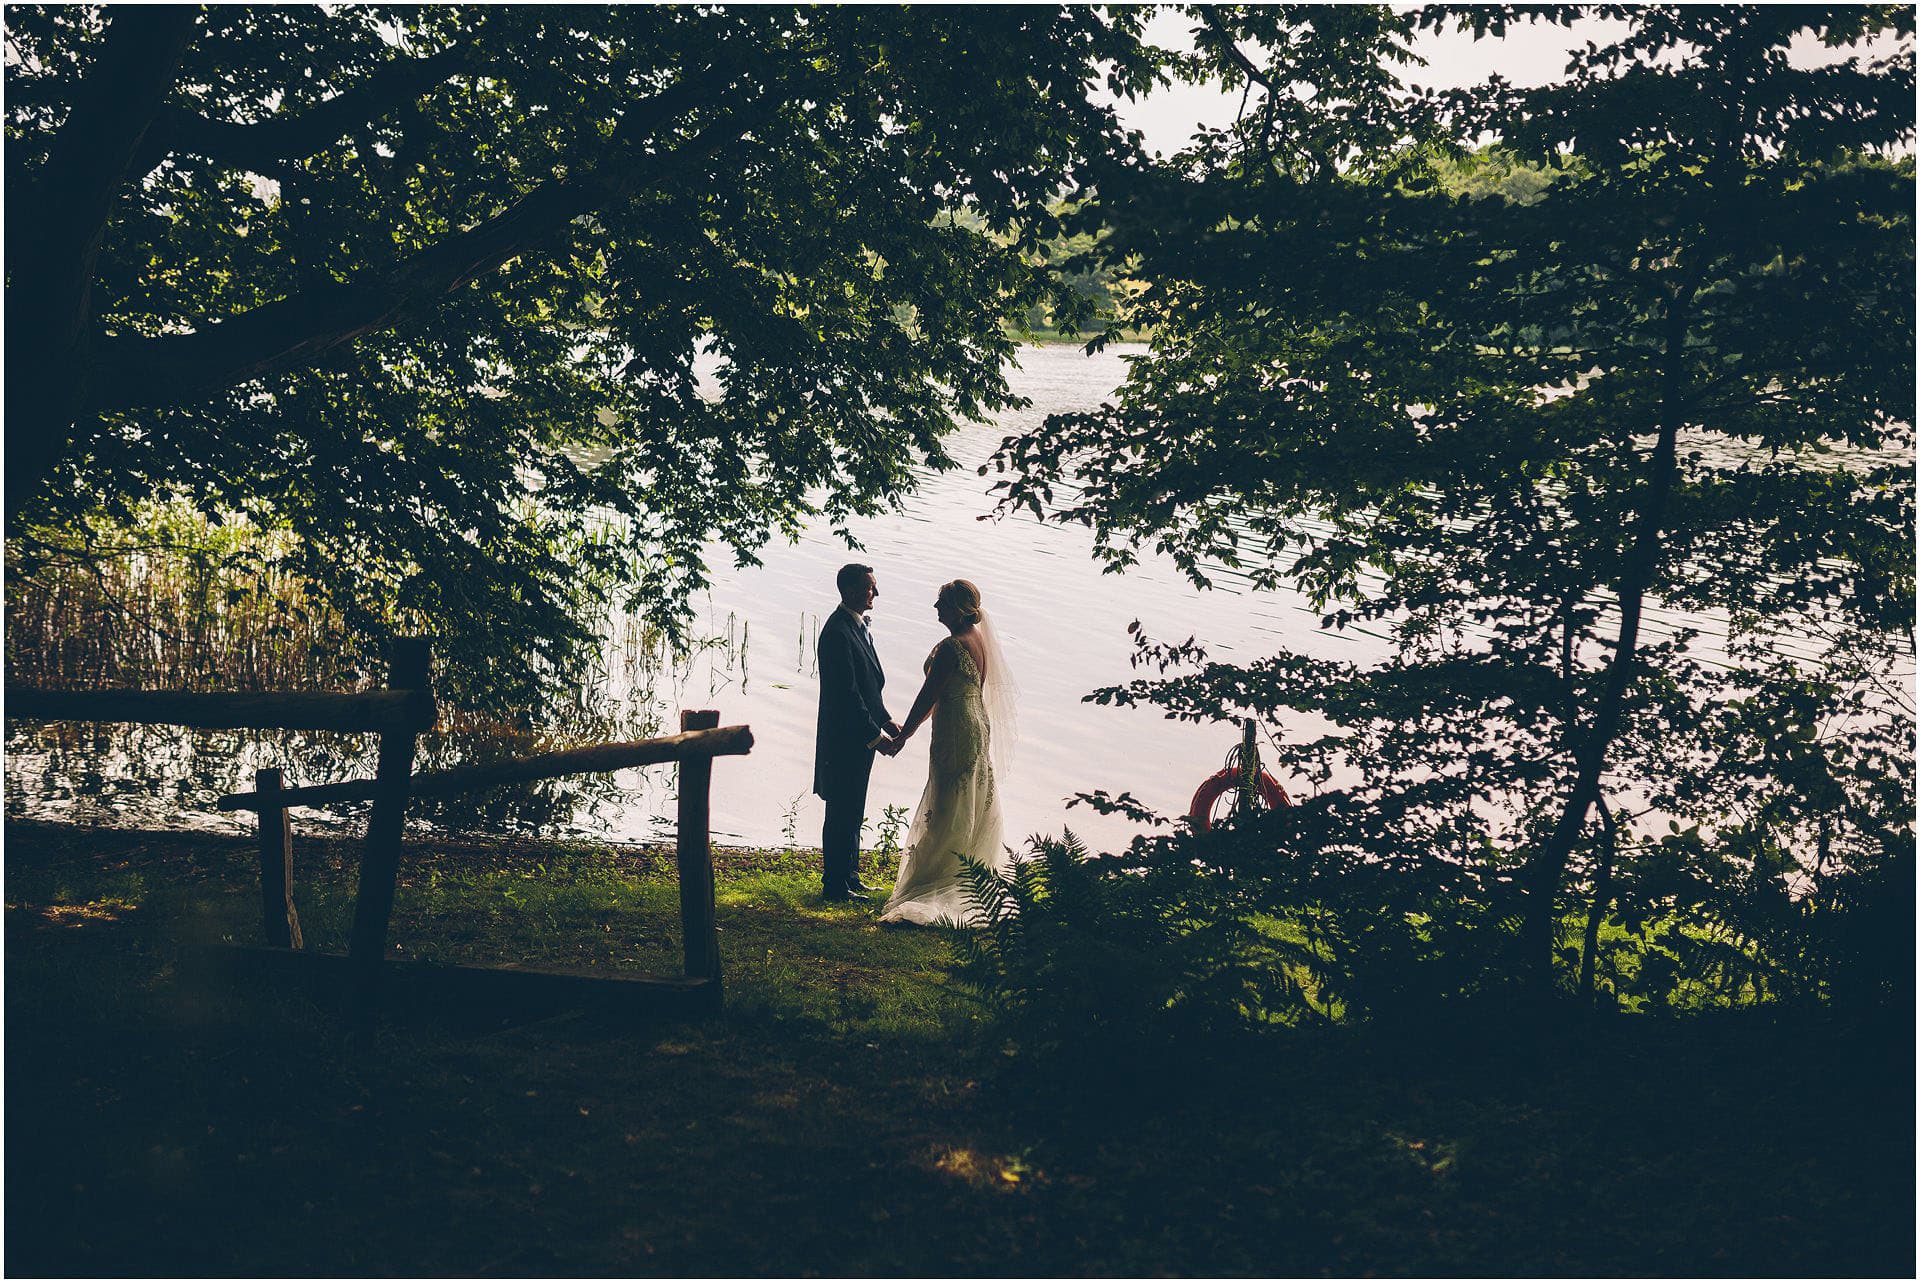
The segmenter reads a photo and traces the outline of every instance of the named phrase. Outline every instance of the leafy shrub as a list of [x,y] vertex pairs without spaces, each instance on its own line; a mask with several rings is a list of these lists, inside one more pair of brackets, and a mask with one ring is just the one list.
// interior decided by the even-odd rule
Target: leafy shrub
[[1118,1046],[1169,1049],[1190,1036],[1223,1034],[1264,1022],[1299,1019],[1312,1013],[1313,1005],[1284,960],[1296,947],[1261,929],[1230,883],[1198,868],[1153,863],[1134,857],[1095,857],[1070,830],[1060,838],[1032,838],[1028,853],[1004,873],[970,861],[964,876],[983,926],[955,933],[959,977],[991,1005],[1011,1039],[1024,1050],[1045,1054],[1070,1050],[1090,1058]]
[[[970,863],[965,874],[982,926],[956,935],[959,977],[989,1004],[1008,1038],[1024,1053],[1137,1066],[1139,1057],[1217,1046],[1223,1036],[1306,1021],[1384,1020],[1398,1026],[1459,1018],[1468,1004],[1496,1013],[1525,985],[1517,889],[1497,851],[1477,859],[1441,858],[1440,840],[1425,854],[1383,858],[1342,837],[1345,802],[1329,794],[1283,810],[1243,817],[1210,830],[1136,839],[1125,855],[1094,856],[1075,835],[1036,839],[1007,873]],[[1912,973],[1911,861],[1888,860],[1879,875],[1832,881],[1823,895],[1790,895],[1763,869],[1709,868],[1697,833],[1682,832],[1659,846],[1663,859],[1644,855],[1611,884],[1594,938],[1594,993],[1605,1006],[1646,1012],[1836,999],[1849,1008],[1899,1006]],[[1583,971],[1588,890],[1576,884],[1564,901],[1556,960],[1560,993],[1575,994]]]

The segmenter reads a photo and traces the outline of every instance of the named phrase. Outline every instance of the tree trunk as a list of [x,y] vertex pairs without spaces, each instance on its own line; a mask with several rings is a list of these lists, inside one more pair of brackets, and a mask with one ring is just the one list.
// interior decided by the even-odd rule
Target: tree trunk
[[18,193],[7,240],[6,447],[5,513],[9,532],[22,504],[36,491],[65,454],[87,380],[86,337],[91,316],[91,288],[97,260],[116,199],[173,83],[198,13],[197,5],[116,6],[97,58],[30,191]]
[[1683,359],[1692,285],[1681,285],[1669,303],[1663,358],[1664,366],[1657,432],[1636,538],[1620,579],[1620,622],[1614,652],[1588,734],[1579,741],[1576,778],[1553,832],[1529,859],[1522,875],[1526,895],[1520,943],[1536,990],[1543,995],[1551,992],[1557,919],[1556,900],[1571,852],[1599,795],[1599,784],[1609,749],[1620,728],[1627,689],[1632,679],[1645,597],[1658,572],[1662,559],[1665,516],[1677,478],[1677,436],[1683,413]]
[[1614,818],[1604,799],[1596,799],[1604,827],[1604,837],[1585,928],[1579,989],[1582,999],[1590,1003],[1593,999],[1599,926],[1612,899],[1612,875],[1617,853],[1618,831]]

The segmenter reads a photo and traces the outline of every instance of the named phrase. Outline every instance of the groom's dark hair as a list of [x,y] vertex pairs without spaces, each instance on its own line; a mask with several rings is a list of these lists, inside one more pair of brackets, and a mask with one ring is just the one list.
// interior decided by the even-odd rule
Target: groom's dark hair
[[860,585],[863,577],[875,573],[872,566],[855,563],[850,563],[841,567],[836,575],[836,588],[843,598]]

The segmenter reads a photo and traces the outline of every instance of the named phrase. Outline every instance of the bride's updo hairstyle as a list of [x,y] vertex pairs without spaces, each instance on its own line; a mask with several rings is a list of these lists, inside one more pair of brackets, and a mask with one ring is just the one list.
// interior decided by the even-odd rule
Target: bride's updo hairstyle
[[941,606],[952,609],[964,624],[977,624],[982,616],[981,596],[978,588],[971,582],[963,579],[956,579],[945,584],[939,589],[937,600]]

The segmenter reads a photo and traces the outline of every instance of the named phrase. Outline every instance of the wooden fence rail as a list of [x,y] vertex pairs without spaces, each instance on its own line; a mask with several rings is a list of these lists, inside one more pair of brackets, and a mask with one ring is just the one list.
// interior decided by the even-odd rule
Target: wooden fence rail
[[[712,760],[750,752],[754,739],[748,726],[719,727],[715,710],[683,710],[680,734],[647,740],[587,746],[503,762],[413,774],[417,735],[436,724],[429,646],[418,638],[395,641],[388,689],[350,694],[33,690],[6,691],[8,717],[171,724],[192,727],[376,732],[381,736],[375,778],[288,789],[278,769],[257,771],[254,792],[222,797],[220,810],[258,812],[262,931],[269,947],[260,959],[238,958],[250,970],[282,970],[300,963],[347,975],[354,1014],[370,1013],[383,972],[400,965],[386,958],[386,945],[403,846],[406,807],[412,796],[482,790],[502,784],[668,762],[681,764],[677,863],[680,881],[685,978],[607,977],[507,967],[409,967],[410,984],[455,1000],[511,992],[683,1014],[719,1010],[721,981],[709,822]],[[345,957],[306,953],[294,901],[290,807],[369,798],[373,801],[362,852],[349,947]]]
[[[749,726],[740,725],[636,741],[610,743],[556,751],[507,761],[419,773],[411,776],[405,788],[409,796],[441,795],[482,790],[507,784],[575,774],[604,772],[673,761],[682,762],[750,752],[754,740]],[[382,787],[376,778],[222,796],[216,804],[221,811],[263,810],[366,800],[376,797]]]

